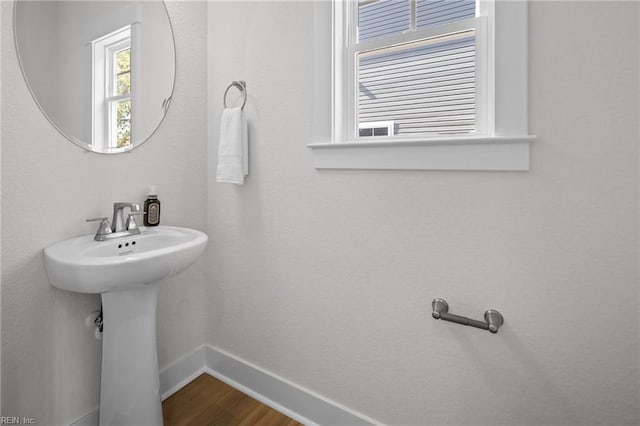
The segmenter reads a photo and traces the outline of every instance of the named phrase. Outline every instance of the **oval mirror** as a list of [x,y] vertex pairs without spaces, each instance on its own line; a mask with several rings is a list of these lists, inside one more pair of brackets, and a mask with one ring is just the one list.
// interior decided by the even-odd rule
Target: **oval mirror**
[[14,33],[21,69],[36,103],[54,127],[70,141],[88,150],[100,153],[119,153],[129,151],[146,141],[157,129],[168,110],[173,93],[175,74],[175,48],[171,24],[164,2],[160,0],[125,1],[29,0],[17,0],[14,4]]

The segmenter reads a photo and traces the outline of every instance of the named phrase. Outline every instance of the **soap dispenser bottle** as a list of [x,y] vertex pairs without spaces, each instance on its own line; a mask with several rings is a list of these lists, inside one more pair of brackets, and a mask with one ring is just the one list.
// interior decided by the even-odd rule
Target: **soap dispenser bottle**
[[148,197],[145,201],[144,206],[144,226],[155,226],[159,225],[160,221],[160,208],[161,206],[160,201],[158,198],[156,188],[152,185],[149,192]]

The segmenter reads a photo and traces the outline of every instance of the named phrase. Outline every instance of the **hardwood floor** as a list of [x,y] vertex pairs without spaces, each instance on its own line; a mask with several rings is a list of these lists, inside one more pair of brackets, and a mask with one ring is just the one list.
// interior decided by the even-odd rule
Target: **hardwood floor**
[[202,375],[168,398],[163,403],[163,416],[165,426],[199,426],[203,425],[228,426],[251,426],[255,425],[270,426],[295,426],[302,425],[273,409],[253,399],[230,386],[206,374]]

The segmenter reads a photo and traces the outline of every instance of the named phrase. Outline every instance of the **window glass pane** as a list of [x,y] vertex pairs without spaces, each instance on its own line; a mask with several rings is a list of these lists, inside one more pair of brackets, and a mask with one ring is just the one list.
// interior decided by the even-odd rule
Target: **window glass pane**
[[115,117],[115,127],[113,137],[115,137],[115,146],[119,148],[129,146],[131,141],[131,100],[129,99],[117,101],[113,103],[114,113],[111,117]]
[[411,24],[411,7],[410,0],[360,0],[358,4],[358,40],[360,41],[395,34],[399,34],[409,29]]
[[116,67],[116,74],[121,74],[119,73],[130,71],[131,64],[130,57],[130,48],[121,50],[115,53],[116,59],[115,63]]
[[475,9],[476,7],[475,0],[417,0],[416,4],[417,18],[416,16],[417,27],[422,28],[451,22],[464,19],[475,17]]
[[125,49],[121,50],[114,53],[114,77],[115,81],[114,90],[116,92],[111,95],[125,95],[130,93],[131,89],[131,64],[130,47]]
[[[368,122],[391,122],[394,135],[455,134],[469,133],[475,131],[475,37],[473,29],[464,32],[358,54],[356,59],[358,83],[358,96],[356,106],[357,128],[367,127]],[[364,134],[376,136],[376,132],[368,132]]]
[[126,73],[120,74],[116,76],[117,84],[116,83],[117,89],[116,95],[122,95],[129,94],[131,89],[130,85],[130,81],[131,73],[126,71]]

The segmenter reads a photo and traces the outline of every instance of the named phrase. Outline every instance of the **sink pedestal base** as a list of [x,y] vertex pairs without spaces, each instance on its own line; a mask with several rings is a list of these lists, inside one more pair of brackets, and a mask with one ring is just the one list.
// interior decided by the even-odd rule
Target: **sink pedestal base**
[[156,316],[158,284],[149,284],[144,286],[127,290],[102,293],[103,314],[104,320],[100,404],[100,426],[113,425],[163,425],[157,355],[156,324]]

